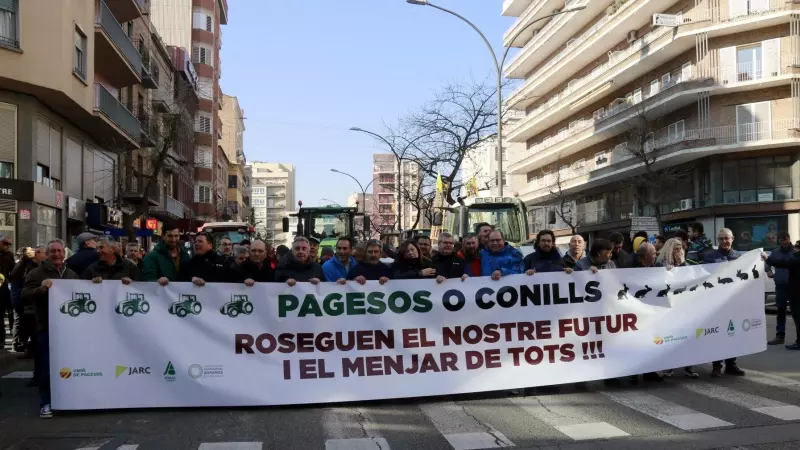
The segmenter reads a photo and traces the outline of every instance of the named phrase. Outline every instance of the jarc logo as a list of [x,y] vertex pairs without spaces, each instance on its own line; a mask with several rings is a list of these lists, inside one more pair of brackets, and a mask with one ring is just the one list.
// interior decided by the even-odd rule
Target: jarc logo
[[87,377],[102,377],[104,373],[100,372],[90,372],[83,368],[75,369],[71,369],[67,367],[64,367],[59,370],[59,375],[61,379],[65,379]]
[[696,339],[713,334],[718,334],[719,332],[719,327],[714,327],[710,328],[697,328],[696,331]]
[[91,299],[91,295],[88,293],[78,293],[72,292],[72,300],[68,300],[61,305],[60,310],[61,314],[67,314],[73,317],[76,317],[83,313],[93,314],[97,308],[96,302]]
[[129,376],[138,375],[151,375],[151,367],[133,367],[116,365],[116,379],[125,374]]
[[150,311],[150,305],[145,299],[144,295],[139,293],[126,293],[126,299],[118,303],[115,308],[115,313],[130,317],[136,313],[145,314]]
[[173,363],[169,361],[165,369],[164,374],[163,374],[166,381],[175,381],[176,379],[176,372]]

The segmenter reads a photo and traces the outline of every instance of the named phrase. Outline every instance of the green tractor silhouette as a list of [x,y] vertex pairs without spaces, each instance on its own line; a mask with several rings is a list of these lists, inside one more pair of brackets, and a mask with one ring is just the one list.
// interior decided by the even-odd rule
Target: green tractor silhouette
[[202,305],[196,300],[196,295],[188,294],[181,294],[180,300],[172,304],[169,308],[169,313],[182,318],[187,316],[190,313],[198,316],[202,310]]
[[220,314],[226,314],[232,318],[236,317],[241,313],[248,315],[252,313],[254,308],[252,302],[250,302],[247,295],[239,294],[233,294],[231,297],[231,301],[223,305],[220,309]]
[[126,299],[117,304],[115,308],[116,313],[121,314],[127,317],[131,317],[136,313],[147,314],[150,308],[149,304],[145,299],[144,295],[139,293],[126,293]]
[[84,312],[91,314],[95,312],[97,307],[95,301],[92,300],[90,293],[72,293],[72,299],[65,302],[61,305],[60,310],[63,314],[68,314],[73,317],[77,317]]

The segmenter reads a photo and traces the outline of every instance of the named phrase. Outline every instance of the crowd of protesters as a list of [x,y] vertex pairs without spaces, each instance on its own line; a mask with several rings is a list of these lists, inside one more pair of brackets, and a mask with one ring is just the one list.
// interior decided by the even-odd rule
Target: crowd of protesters
[[[622,268],[676,267],[736,260],[741,254],[733,248],[733,233],[728,229],[719,230],[716,250],[705,235],[702,224],[694,223],[688,231],[678,230],[669,237],[657,236],[651,244],[645,232],[634,234],[631,254],[623,250],[625,239],[620,233],[613,233],[607,239],[594,239],[589,248],[581,235],[571,236],[568,250],[562,255],[557,247],[554,231],[541,230],[534,241],[535,251],[525,256],[505,241],[503,233],[487,223],[476,225],[476,233],[457,238],[446,232],[439,234],[437,249],[433,248],[430,238],[425,236],[402,242],[396,250],[375,240],[357,243],[349,237],[341,237],[334,248],[319,249],[319,242],[312,238],[297,236],[290,248],[282,245],[274,248],[263,240],[243,241],[235,245],[226,237],[215,244],[210,234],[200,233],[194,237],[194,247],[191,253],[181,244],[179,228],[166,226],[160,243],[146,254],[138,244],[132,243],[123,248],[115,239],[82,232],[77,238],[78,250],[68,259],[64,242],[55,240],[42,247],[19,249],[16,259],[9,249],[11,241],[0,237],[0,274],[2,278],[0,301],[13,311],[13,349],[35,360],[34,376],[29,385],[39,387],[42,419],[52,417],[50,405],[48,313],[48,292],[55,279],[82,279],[100,283],[108,279],[128,284],[135,281],[156,282],[163,286],[173,282],[190,282],[200,287],[208,283],[242,283],[252,287],[255,283],[276,282],[294,286],[297,282],[345,284],[350,281],[363,285],[370,280],[383,284],[392,279],[434,279],[439,284],[448,279],[466,279],[480,276],[498,280],[507,275],[561,272],[612,270]],[[786,304],[790,305],[795,324],[800,326],[800,243],[793,245],[788,234],[782,231],[778,236],[780,247],[766,259],[768,276],[775,278],[778,309],[778,334],[769,344],[783,344],[785,340]],[[713,362],[711,376],[744,375],[734,359]],[[674,376],[672,369],[661,375],[655,372],[642,375],[645,381],[662,381],[664,376]],[[685,376],[697,379],[698,375],[691,366],[682,369]],[[795,350],[800,349],[798,341],[785,347]],[[543,386],[541,391],[558,390],[556,386]],[[606,384],[619,384],[619,380],[609,379]],[[638,382],[639,376],[631,376],[631,382]]]

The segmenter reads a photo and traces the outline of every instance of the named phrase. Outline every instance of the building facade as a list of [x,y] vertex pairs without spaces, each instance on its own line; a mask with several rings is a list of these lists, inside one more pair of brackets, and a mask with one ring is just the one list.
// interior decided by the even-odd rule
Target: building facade
[[295,167],[290,164],[253,161],[247,165],[251,173],[250,184],[250,203],[254,218],[252,220],[257,232],[267,242],[275,246],[280,245],[291,245],[293,235],[291,228],[288,233],[284,233],[282,227],[282,219],[296,209],[295,190]]
[[227,173],[228,172],[226,199],[226,215],[233,220],[242,221],[247,214],[244,204],[244,185],[246,161],[244,151],[244,112],[240,107],[237,97],[223,95],[223,109],[219,112],[223,126],[220,144],[228,161]]
[[[509,171],[524,178],[512,188],[528,206],[531,232],[544,228],[554,228],[564,236],[574,229],[590,238],[617,231],[629,234],[633,217],[657,217],[661,233],[698,221],[705,224],[706,234],[713,237],[723,226],[734,230],[736,249],[775,248],[777,231],[788,230],[795,239],[800,233],[800,134],[797,127],[800,121],[800,4],[779,0],[631,0],[624,2],[609,0],[511,0],[504,3],[504,14],[520,17],[506,35],[506,44],[521,48],[505,68],[505,76],[523,80],[520,87],[507,98],[507,105],[524,112],[526,117],[506,132],[508,140],[523,146],[510,157]],[[535,24],[514,43],[509,38],[541,12],[564,7],[585,6],[587,8]],[[653,25],[653,14],[667,14],[665,25]]]
[[[394,155],[386,153],[374,153],[373,158],[373,179],[372,196],[374,205],[372,220],[372,229],[382,236],[386,235],[395,234],[399,231],[412,228],[417,218],[417,209],[412,202],[407,201],[408,196],[402,193],[413,189],[421,183],[421,178],[418,165],[410,161],[403,161],[400,168]],[[417,224],[416,228],[425,228],[422,220]],[[400,179],[400,195],[398,195],[398,175]]]
[[191,49],[191,59],[196,70],[198,93],[200,98],[198,111],[195,118],[195,180],[193,209],[197,216],[204,221],[221,220],[227,209],[228,159],[219,143],[223,128],[220,112],[224,104],[219,83],[222,74],[220,52],[222,45],[221,25],[227,25],[228,9],[226,0],[150,0],[151,19],[168,45]]
[[[503,174],[498,173],[497,154],[497,140],[496,135],[492,135],[473,146],[466,154],[462,162],[461,179],[464,187],[460,195],[490,195],[494,196],[499,195],[498,180],[503,179],[504,195],[509,194],[508,190],[513,185],[512,178],[524,178],[518,175],[513,175],[508,172],[509,154],[518,154],[524,148],[523,144],[506,142],[503,149]],[[509,110],[505,112],[504,123],[504,130],[514,126],[518,121],[524,118],[524,113],[516,110]]]

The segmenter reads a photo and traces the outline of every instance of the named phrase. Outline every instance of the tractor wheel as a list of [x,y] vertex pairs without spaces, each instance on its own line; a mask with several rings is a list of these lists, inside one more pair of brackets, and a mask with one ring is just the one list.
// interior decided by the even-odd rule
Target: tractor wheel
[[96,302],[92,301],[88,301],[86,304],[85,308],[88,313],[93,314],[96,310]]
[[139,305],[139,309],[141,313],[145,314],[149,312],[150,306],[148,302],[146,301],[142,301]]
[[229,317],[234,318],[238,316],[240,312],[238,308],[236,307],[231,307],[230,309],[229,307],[228,313]]
[[202,305],[199,303],[194,303],[191,308],[192,308],[192,313],[196,315],[201,313],[202,309]]
[[182,318],[187,316],[187,311],[186,309],[181,307],[177,309],[176,314],[177,316]]
[[245,302],[243,306],[243,311],[244,313],[249,315],[250,314],[253,312],[253,304],[250,302]]
[[129,305],[123,309],[123,315],[127,316],[125,317],[129,317],[133,316],[134,312],[134,308]]
[[77,317],[80,313],[80,309],[79,307],[75,305],[71,305],[68,311],[70,316],[75,317]]

